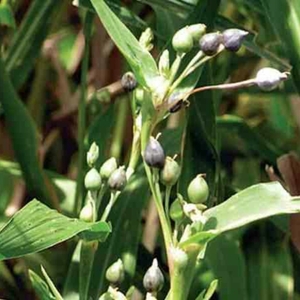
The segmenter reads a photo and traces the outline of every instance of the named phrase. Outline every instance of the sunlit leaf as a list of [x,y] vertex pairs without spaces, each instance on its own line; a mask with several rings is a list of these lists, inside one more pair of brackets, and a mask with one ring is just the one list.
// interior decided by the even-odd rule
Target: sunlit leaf
[[223,203],[204,212],[204,215],[208,220],[205,226],[205,230],[214,230],[220,233],[240,227],[255,221],[276,215],[296,213],[300,211],[300,198],[292,198],[289,194],[282,186],[279,182],[273,182],[269,183],[263,183],[252,186],[236,194]]
[[[0,260],[2,260],[25,255],[43,250],[73,237],[81,232],[93,230],[95,223],[89,223],[76,219],[69,218],[48,207],[36,200],[33,200],[24,207],[13,216],[0,231]],[[108,224],[104,222],[98,222],[97,229],[99,235],[96,236],[104,240],[110,232],[110,228]]]

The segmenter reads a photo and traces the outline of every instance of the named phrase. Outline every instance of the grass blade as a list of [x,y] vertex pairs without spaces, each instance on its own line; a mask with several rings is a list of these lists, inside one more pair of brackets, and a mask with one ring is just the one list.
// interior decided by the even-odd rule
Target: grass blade
[[30,193],[32,193],[44,202],[50,204],[50,197],[47,190],[44,175],[38,160],[38,145],[37,132],[33,121],[26,108],[19,98],[10,80],[8,73],[7,73],[3,62],[0,57],[0,75],[1,73],[0,88],[1,92],[0,101],[4,110],[5,114],[8,131],[12,140],[13,145],[16,157],[20,164],[23,174],[25,180]]
[[34,60],[38,57],[43,42],[48,32],[54,11],[58,10],[64,1],[60,1],[44,0],[46,1],[35,0],[30,7],[19,29],[14,36],[12,43],[10,45],[5,62],[7,70],[8,71],[13,84],[18,89],[23,84],[33,66]]

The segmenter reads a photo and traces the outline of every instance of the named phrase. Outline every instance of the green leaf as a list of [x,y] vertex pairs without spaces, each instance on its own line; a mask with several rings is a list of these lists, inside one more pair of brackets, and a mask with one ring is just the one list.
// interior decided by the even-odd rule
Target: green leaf
[[62,296],[61,296],[51,279],[44,268],[43,267],[42,265],[41,268],[41,269],[44,276],[49,287],[51,291],[55,297],[56,300],[63,300]]
[[300,45],[300,39],[299,35],[300,27],[300,4],[298,0],[283,1],[279,0],[270,1],[266,0],[261,0],[266,14],[269,18],[271,24],[274,30],[277,34],[278,38],[288,57],[293,68],[291,70],[298,92],[300,92],[300,55],[299,51]]
[[[118,259],[121,258],[127,275],[121,289],[127,290],[135,273],[138,244],[140,239],[141,227],[141,213],[145,204],[149,197],[149,189],[147,180],[140,169],[136,174],[132,176],[125,189],[119,197],[109,216],[109,220],[112,224],[112,233],[105,243],[99,245],[98,249],[95,256],[90,288],[90,297],[97,300],[99,293],[104,291],[107,286],[105,279],[105,273],[107,268]],[[74,252],[63,294],[64,299],[68,300],[79,299],[78,286],[80,245],[78,244]]]
[[29,277],[33,287],[40,300],[54,300],[55,298],[49,290],[49,288],[46,282],[38,275],[33,271],[31,270],[29,270]]
[[203,300],[207,300],[211,299],[211,298],[215,292],[218,286],[218,280],[213,280],[215,281],[212,281],[207,291],[206,292]]
[[185,15],[191,13],[193,10],[195,5],[191,4],[193,3],[188,3],[188,1],[176,0],[164,1],[166,0],[138,0],[138,1],[147,5],[162,7],[160,8],[163,9],[167,11],[171,14],[183,14]]
[[240,227],[255,221],[276,215],[296,213],[300,211],[300,198],[292,198],[281,185],[279,182],[273,182],[269,183],[263,183],[252,186],[236,194],[221,204],[205,211],[204,215],[208,220],[204,227],[204,230],[214,230],[218,233],[220,233]]
[[184,248],[194,244],[197,244],[204,247],[208,242],[217,236],[217,233],[213,230],[209,230],[211,231],[207,231],[199,232],[191,236],[191,237],[184,241],[179,243],[179,246]]
[[[289,299],[294,299],[294,279],[295,277],[293,269],[293,263],[291,255],[289,241],[286,235],[281,233],[270,222],[265,222],[257,226],[248,232],[244,238],[243,245],[245,250],[247,262],[248,287],[249,299],[255,299],[266,300],[270,299],[274,300]],[[253,238],[255,239],[255,243],[253,243]]]
[[[40,251],[62,242],[73,237],[80,232],[93,230],[92,229],[95,223],[89,223],[76,219],[69,218],[49,208],[36,200],[33,200],[24,207],[13,216],[0,231],[0,260],[13,258]],[[103,239],[110,233],[110,228],[108,224],[104,222],[99,222],[98,232],[102,231],[102,237]]]
[[[180,192],[184,195],[186,195],[186,188],[191,180],[199,173],[205,173],[210,189],[211,200],[217,191],[216,187],[218,176],[218,164],[219,158],[216,149],[216,120],[214,104],[214,92],[208,91],[192,97],[189,110],[187,131],[187,135],[184,152],[182,175],[179,180]],[[210,69],[207,65],[203,70],[203,74],[200,81],[200,85],[206,85],[211,83]]]
[[114,116],[114,106],[110,105],[108,109],[103,112],[100,112],[98,116],[94,119],[88,129],[87,137],[85,142],[87,151],[92,143],[94,142],[98,145],[99,149],[99,158],[97,162],[98,168],[106,160],[106,156],[105,156],[108,144],[109,139],[111,135],[111,130],[114,124],[112,120]]
[[[94,241],[96,240],[102,242],[106,241],[107,235],[103,235],[103,228],[104,230],[103,224],[105,223],[101,222],[97,222],[97,223],[92,224],[89,230],[88,231],[84,231],[78,234],[80,238],[86,241]],[[111,232],[111,227],[109,224],[109,226]]]
[[103,0],[90,0],[108,33],[119,49],[124,56],[128,63],[131,67],[141,85],[150,87],[154,84],[153,80],[158,76],[158,72],[157,67],[155,61],[149,52],[141,47],[138,41],[134,36],[128,29],[110,9]]
[[80,240],[77,244],[75,249],[74,250],[70,263],[67,275],[62,294],[64,299],[67,300],[79,300],[79,286],[80,256],[82,244],[82,240]]
[[[156,29],[159,35],[163,37],[165,41],[166,41],[170,40],[175,32],[182,27],[184,23],[184,19],[182,15],[177,14],[176,12],[170,11],[170,7],[173,7],[173,5],[169,5],[169,8],[164,7],[165,1],[156,1],[150,0],[146,2],[148,6],[149,4],[153,9],[155,13],[156,17]],[[174,49],[169,49],[172,50]]]
[[16,28],[16,25],[12,10],[11,11],[11,7],[7,4],[5,3],[1,3],[0,6],[0,25],[4,25],[14,29]]
[[164,150],[166,155],[172,157],[177,154],[177,155],[180,153],[182,141],[182,137],[184,132],[184,124],[181,126],[176,127],[178,128],[167,128],[163,131],[161,136],[160,138],[161,144]]
[[[73,210],[73,203],[75,195],[76,184],[75,181],[69,179],[69,178],[65,177],[53,172],[45,170],[45,172],[49,177],[53,183],[56,193],[60,202],[60,208],[66,213],[71,214]],[[22,173],[19,164],[10,161],[0,160],[0,170],[1,174],[6,173],[14,179],[22,179]],[[3,183],[8,179],[1,178],[1,182]],[[6,205],[4,201],[1,205],[0,211],[2,210],[2,205]],[[7,182],[6,187],[7,187],[12,183]],[[1,192],[1,198],[4,193],[4,189]],[[8,191],[5,192],[8,193]]]
[[[130,26],[144,30],[148,27],[147,23],[144,21],[137,15],[132,12],[127,8],[122,6],[118,3],[116,3],[112,1],[106,1],[106,2],[110,8],[122,21],[124,23],[129,26]],[[73,0],[73,5],[83,8],[87,9],[92,12],[96,13],[96,12],[90,0]]]
[[[239,139],[243,139],[249,149],[253,150],[263,158],[274,165],[276,165],[277,158],[283,154],[271,141],[264,138],[248,125],[242,118],[230,115],[225,115],[217,118],[217,123],[219,130],[223,130],[223,129],[227,130],[231,137],[231,138],[237,135]],[[234,145],[239,145],[242,143],[236,143]]]
[[206,253],[205,259],[219,282],[219,294],[220,300],[241,300],[239,299],[248,300],[247,294],[246,265],[244,257],[242,251],[238,245],[238,241],[230,239],[225,235],[221,235],[209,244],[207,248]]
[[132,279],[135,273],[137,252],[138,246],[140,239],[142,227],[141,220],[141,214],[144,207],[149,198],[149,189],[148,182],[143,172],[139,169],[137,173],[131,177],[130,181],[125,189],[120,196],[109,217],[109,220],[112,224],[113,230],[108,240],[99,247],[95,257],[95,261],[93,271],[91,278],[92,278],[90,289],[90,296],[96,300],[100,292],[104,292],[108,284],[105,279],[105,273],[108,267],[119,258],[121,258],[123,262],[125,271],[127,275],[125,281],[122,285],[122,290],[126,290],[130,287]]
[[[191,97],[191,104],[189,110],[186,133],[186,139],[183,152],[182,174],[179,180],[179,190],[185,197],[186,193],[186,188],[191,180],[199,173],[206,173],[212,196],[215,194],[216,182],[218,175],[217,169],[218,161],[218,154],[216,150],[216,126],[214,100],[214,92],[208,91]],[[212,1],[199,1],[186,20],[187,24],[198,23],[204,23],[211,28],[217,15],[220,3],[218,0]],[[179,93],[185,93],[192,90],[197,84],[201,86],[211,84],[212,82],[210,64],[199,68],[186,78],[180,85],[178,89]]]
[[38,155],[38,146],[37,131],[34,123],[25,106],[19,98],[11,82],[3,62],[0,57],[0,75],[1,73],[0,88],[1,92],[0,97],[0,103],[1,103],[5,113],[7,128],[11,138],[16,157],[20,164],[29,192],[32,192],[44,202],[50,204],[50,197],[46,187],[44,175],[40,166]]
[[5,63],[13,84],[17,90],[22,84],[23,84],[33,66],[34,60],[39,56],[41,47],[46,36],[49,30],[49,25],[53,18],[53,12],[58,11],[60,6],[65,2],[63,1],[58,1],[54,2],[51,0],[39,1],[41,0],[35,0],[31,5],[19,29],[17,30],[9,47]]
[[14,189],[14,179],[12,175],[11,177],[11,174],[5,170],[2,170],[0,166],[0,180],[1,184],[0,197],[0,215],[2,215],[7,207],[12,198],[13,193]]

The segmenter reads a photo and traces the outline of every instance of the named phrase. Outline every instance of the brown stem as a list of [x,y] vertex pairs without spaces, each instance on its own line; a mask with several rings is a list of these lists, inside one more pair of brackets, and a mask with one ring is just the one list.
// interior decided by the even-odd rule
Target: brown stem
[[195,89],[190,92],[186,93],[182,99],[184,100],[186,99],[193,94],[204,91],[209,90],[226,90],[242,88],[251,86],[255,84],[255,80],[254,78],[243,81],[234,83],[231,83],[225,84],[206,86]]

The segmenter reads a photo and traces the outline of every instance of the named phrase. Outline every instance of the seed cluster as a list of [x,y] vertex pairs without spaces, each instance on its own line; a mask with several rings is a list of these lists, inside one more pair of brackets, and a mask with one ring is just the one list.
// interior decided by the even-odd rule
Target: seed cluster
[[217,32],[209,33],[205,35],[200,39],[199,44],[200,48],[206,55],[211,56],[217,53],[220,46],[220,45],[224,45],[225,49],[232,52],[237,52],[240,48],[242,44],[243,41],[248,34],[249,33],[243,30],[232,28],[234,29],[228,29],[226,30],[222,33]]

